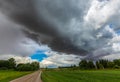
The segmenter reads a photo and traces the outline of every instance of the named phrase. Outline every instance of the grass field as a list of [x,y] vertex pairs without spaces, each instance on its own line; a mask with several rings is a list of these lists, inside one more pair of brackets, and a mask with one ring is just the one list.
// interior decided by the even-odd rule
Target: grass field
[[82,71],[78,70],[80,71],[44,71],[42,74],[42,78],[43,82],[120,82],[120,70],[101,70],[87,71]]
[[0,70],[0,82],[8,82],[14,79],[22,76],[28,74],[32,72],[21,72],[9,70],[5,70],[5,71]]

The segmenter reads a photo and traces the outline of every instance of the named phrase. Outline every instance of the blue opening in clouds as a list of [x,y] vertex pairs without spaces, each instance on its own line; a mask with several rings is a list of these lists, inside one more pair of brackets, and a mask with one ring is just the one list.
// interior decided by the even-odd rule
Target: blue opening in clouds
[[116,32],[119,36],[120,34],[120,30],[117,30]]
[[109,27],[112,28],[115,26],[113,24],[109,24]]
[[31,59],[35,59],[39,61],[41,61],[45,58],[47,58],[47,54],[46,56],[45,51],[41,51],[39,50],[37,51],[29,57],[31,57]]
[[[115,25],[116,24],[109,24],[109,27],[113,29],[114,29]],[[120,30],[115,30],[116,34],[120,35]]]

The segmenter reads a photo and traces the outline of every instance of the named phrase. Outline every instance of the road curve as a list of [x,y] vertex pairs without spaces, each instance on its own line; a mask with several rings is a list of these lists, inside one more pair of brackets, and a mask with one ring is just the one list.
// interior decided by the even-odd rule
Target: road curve
[[40,79],[41,73],[41,71],[37,71],[33,73],[19,78],[11,81],[9,82],[42,82],[41,77]]

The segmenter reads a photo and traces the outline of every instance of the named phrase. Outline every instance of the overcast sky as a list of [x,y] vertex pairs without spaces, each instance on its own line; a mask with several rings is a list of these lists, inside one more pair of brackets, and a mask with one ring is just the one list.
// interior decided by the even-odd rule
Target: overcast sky
[[[96,60],[100,58],[110,59],[111,60],[116,58],[120,58],[120,22],[119,24],[120,18],[120,0],[51,0],[53,1],[47,0],[10,0],[12,1],[6,0],[0,0],[0,59],[6,59],[12,57],[16,58],[18,62],[28,61],[28,60],[31,61],[36,59],[32,59],[32,55],[36,55],[37,53],[37,57],[44,57],[43,54],[47,56],[39,61],[43,64],[48,65],[51,67],[65,65],[77,64],[82,58]],[[36,51],[42,51],[42,53],[38,52]],[[26,61],[25,60],[26,57]]]

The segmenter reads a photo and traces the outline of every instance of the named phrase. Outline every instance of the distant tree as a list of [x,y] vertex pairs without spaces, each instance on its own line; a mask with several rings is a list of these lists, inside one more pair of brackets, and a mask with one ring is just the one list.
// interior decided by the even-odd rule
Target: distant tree
[[11,58],[7,60],[0,60],[0,69],[14,69],[20,71],[34,71],[39,69],[40,67],[40,66],[39,62],[35,62],[23,64],[17,64],[16,66],[16,62],[14,58]]
[[99,64],[99,69],[105,69],[103,65],[101,64]]
[[96,69],[100,69],[100,66],[98,65],[100,65],[98,60],[97,62],[96,60]]
[[113,59],[114,64],[120,66],[120,59],[115,59],[114,61]]
[[86,60],[81,60],[79,64],[79,67],[82,69],[88,69],[88,64]]
[[14,58],[9,58],[11,59],[8,59],[9,64],[8,67],[10,69],[15,69],[16,65],[16,62]]
[[[48,67],[46,66],[45,70],[48,70]],[[61,67],[60,68],[61,70]]]
[[94,65],[93,61],[88,61],[87,65],[88,69],[95,69],[95,65]]
[[120,66],[116,65],[115,64],[114,69],[120,69]]
[[73,65],[74,68],[78,66],[74,65]]
[[107,66],[109,61],[107,60],[101,59],[100,61],[99,59],[99,64],[103,65],[104,68],[108,68],[108,66]]
[[26,63],[28,64],[19,64],[21,65],[17,66],[17,70],[20,71],[33,71],[33,68],[30,63]]
[[39,62],[31,62],[33,63],[20,64],[17,65],[16,70],[21,71],[34,71],[39,69]]
[[33,66],[33,70],[37,70],[41,67],[40,66],[39,62],[33,62],[32,61],[31,66]]
[[17,66],[18,67],[25,64],[22,63],[19,63]]
[[114,62],[110,61],[109,61],[107,66],[109,67],[107,68],[113,68],[115,66]]
[[9,66],[9,62],[6,60],[0,60],[0,68],[7,68],[8,70]]

